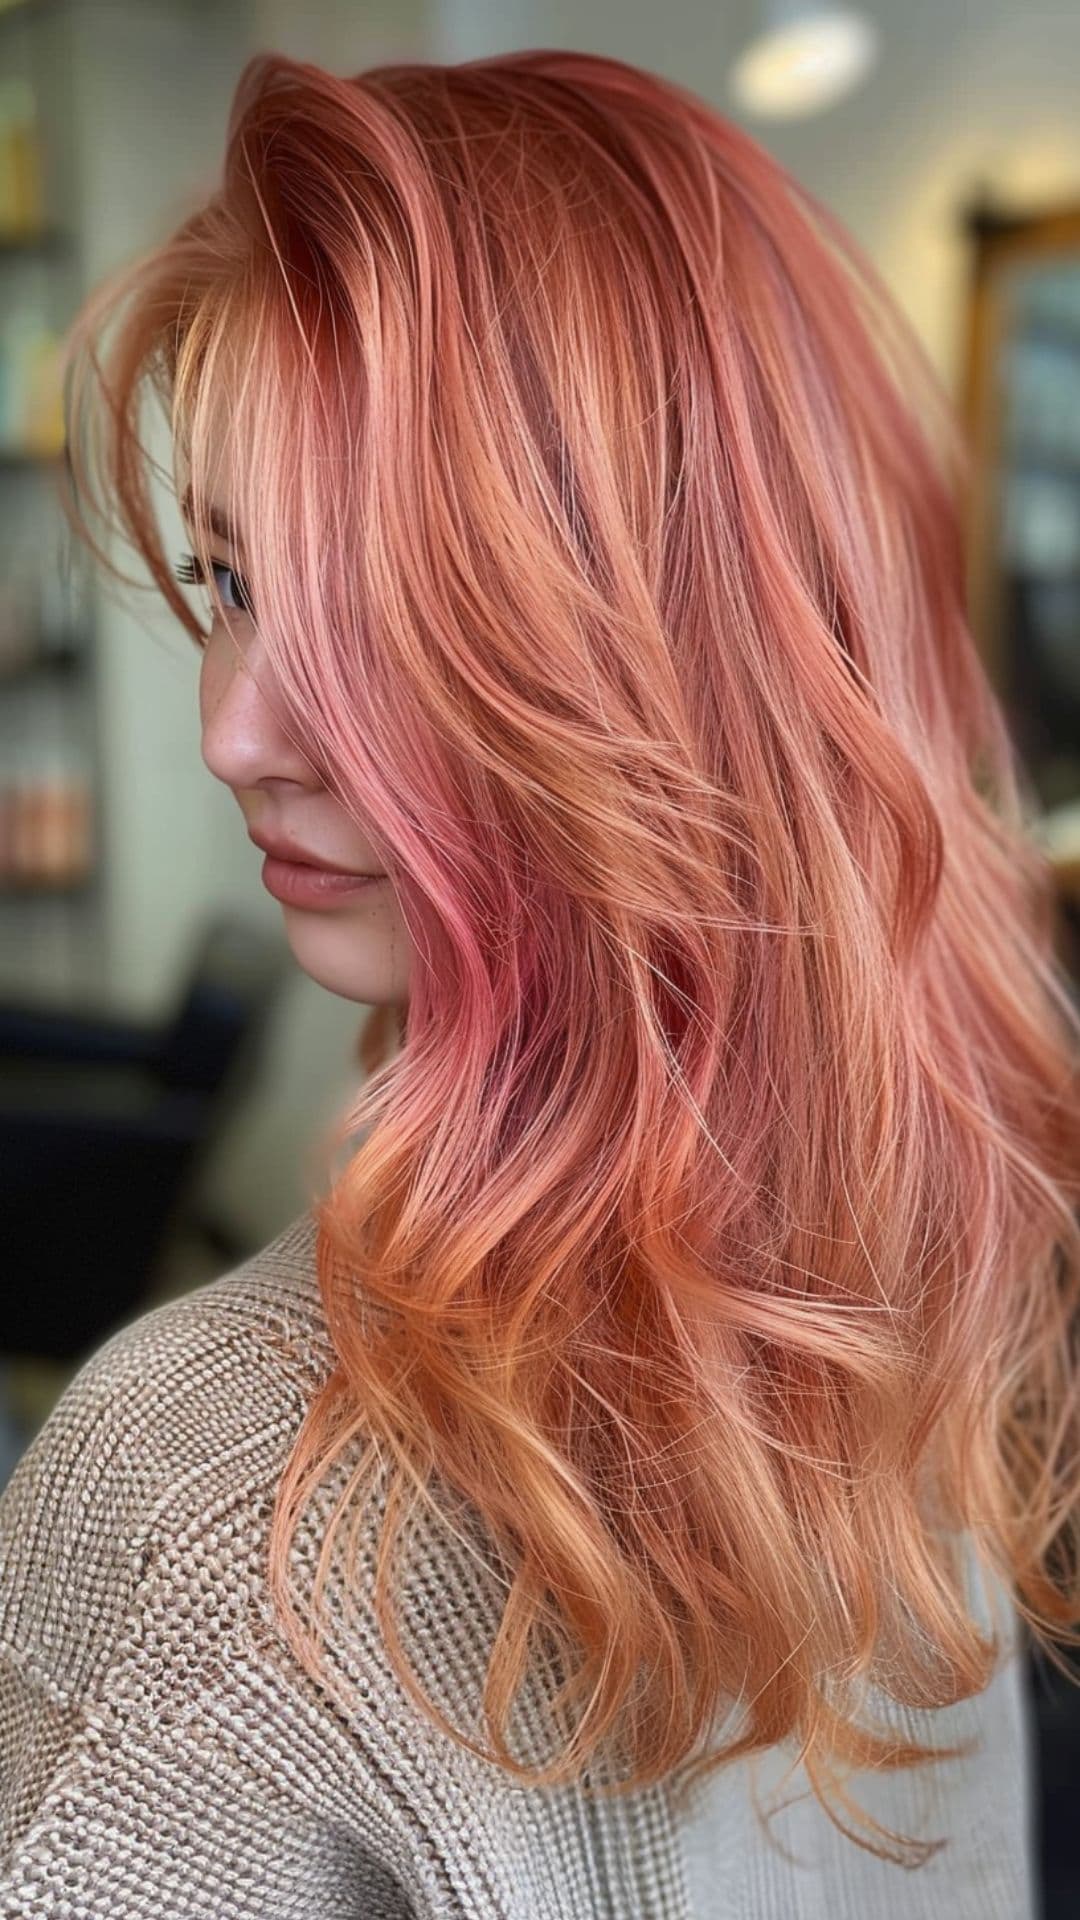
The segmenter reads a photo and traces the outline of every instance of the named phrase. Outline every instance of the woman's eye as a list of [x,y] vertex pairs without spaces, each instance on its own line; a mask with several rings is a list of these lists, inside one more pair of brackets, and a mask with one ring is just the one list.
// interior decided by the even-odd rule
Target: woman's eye
[[[223,563],[211,561],[210,565],[214,583],[225,605],[255,617],[250,594],[243,579],[235,570]],[[185,584],[209,585],[206,572],[201,562],[194,554],[189,553],[182,556],[174,569],[177,579]]]

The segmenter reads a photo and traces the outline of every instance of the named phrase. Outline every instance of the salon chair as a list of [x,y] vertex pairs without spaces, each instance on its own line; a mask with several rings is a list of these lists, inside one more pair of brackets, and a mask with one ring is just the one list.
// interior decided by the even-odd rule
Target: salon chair
[[239,919],[220,915],[209,922],[195,942],[178,1004],[165,1021],[145,1022],[89,1009],[53,1010],[29,1004],[0,1003],[0,1236],[6,1281],[0,1295],[0,1355],[70,1362],[87,1353],[139,1310],[172,1237],[179,1229],[203,1229],[225,1261],[241,1257],[226,1227],[199,1217],[197,1178],[252,1084],[280,988],[290,968],[288,945]]

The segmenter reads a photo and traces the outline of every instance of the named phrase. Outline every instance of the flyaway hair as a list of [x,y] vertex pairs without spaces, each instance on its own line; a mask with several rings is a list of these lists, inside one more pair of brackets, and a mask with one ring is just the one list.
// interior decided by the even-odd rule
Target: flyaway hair
[[[233,97],[222,180],[164,242],[125,266],[87,300],[67,338],[68,513],[113,573],[111,533],[130,543],[196,643],[207,631],[162,550],[140,402],[161,401],[207,550],[206,510],[226,472],[269,687],[297,740],[391,873],[416,953],[402,1033],[319,1144],[318,1281],[338,1363],[305,1417],[276,1500],[268,1575],[288,1644],[318,1674],[325,1617],[298,1604],[288,1557],[297,1519],[334,1463],[356,1459],[325,1540],[380,1519],[379,1623],[405,1686],[443,1729],[528,1784],[600,1777],[615,1794],[793,1740],[823,1805],[860,1846],[909,1862],[912,1843],[866,1816],[842,1785],[852,1768],[930,1765],[943,1750],[897,1739],[865,1717],[871,1687],[915,1708],[946,1706],[985,1688],[1001,1648],[973,1619],[963,1576],[965,1542],[1063,1672],[1054,1642],[1080,1643],[1077,1315],[1080,1014],[1055,946],[1053,877],[1030,832],[1035,802],[967,619],[963,533],[968,454],[950,404],[908,324],[838,221],[745,133],[688,90],[610,57],[537,49],[454,65],[393,63],[347,78],[268,52],[248,61]],[[506,1602],[483,1681],[484,1742],[450,1723],[409,1674],[395,1624],[396,1550],[426,1508],[457,1552],[475,1515],[505,1574]],[[560,1743],[538,1766],[510,1746],[511,1709],[529,1662],[547,1653],[562,1675]],[[709,1745],[718,1714],[743,1709],[732,1739]]]

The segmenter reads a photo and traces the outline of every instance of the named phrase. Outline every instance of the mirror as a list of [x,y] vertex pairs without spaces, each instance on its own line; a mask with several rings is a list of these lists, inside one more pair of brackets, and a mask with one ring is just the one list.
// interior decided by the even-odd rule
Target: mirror
[[1080,202],[1026,216],[1000,211],[984,196],[965,215],[973,256],[962,401],[975,461],[968,542],[972,625],[1045,816],[1039,830],[1058,876],[1068,965],[1080,980],[1080,216]]

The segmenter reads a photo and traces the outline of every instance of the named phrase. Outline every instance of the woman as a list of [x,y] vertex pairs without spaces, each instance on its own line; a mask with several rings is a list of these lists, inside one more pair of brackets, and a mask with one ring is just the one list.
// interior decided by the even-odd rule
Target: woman
[[[1030,1739],[1020,1673],[1021,1635],[1076,1644],[1077,1376],[1078,1018],[1053,950],[1050,877],[1026,832],[1031,799],[963,612],[964,449],[949,407],[909,330],[838,224],[744,134],[687,91],[615,60],[543,49],[450,67],[398,64],[348,79],[265,54],[239,80],[220,191],[85,305],[69,340],[70,513],[103,561],[95,527],[119,526],[199,647],[204,760],[234,794],[302,968],[395,1027],[333,1135],[312,1207],[244,1265],[119,1331],[86,1362],[19,1466],[1,1504],[5,1916],[395,1916],[1023,1920],[1032,1912]],[[178,574],[208,596],[209,629],[175,579],[156,524],[138,404],[149,387],[165,401],[191,549]]]

